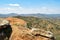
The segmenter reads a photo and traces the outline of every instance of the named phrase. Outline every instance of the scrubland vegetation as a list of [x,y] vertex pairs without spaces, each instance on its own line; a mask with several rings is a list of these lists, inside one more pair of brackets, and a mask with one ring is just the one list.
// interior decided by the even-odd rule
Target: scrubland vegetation
[[33,28],[33,27],[42,29],[51,31],[52,32],[53,32],[56,39],[56,40],[60,40],[60,19],[56,18],[41,18],[33,17],[29,16],[31,17],[27,16],[29,17],[18,16],[14,16],[14,17],[22,19],[26,21],[27,22],[27,26],[25,27],[31,28],[29,29]]

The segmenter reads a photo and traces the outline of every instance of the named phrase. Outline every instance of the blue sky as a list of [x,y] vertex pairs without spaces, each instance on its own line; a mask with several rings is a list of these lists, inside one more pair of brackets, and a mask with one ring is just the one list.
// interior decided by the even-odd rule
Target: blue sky
[[0,0],[0,15],[1,13],[4,14],[10,13],[14,13],[23,14],[21,13],[26,14],[31,13],[29,14],[33,13],[37,13],[50,14],[60,14],[60,0]]

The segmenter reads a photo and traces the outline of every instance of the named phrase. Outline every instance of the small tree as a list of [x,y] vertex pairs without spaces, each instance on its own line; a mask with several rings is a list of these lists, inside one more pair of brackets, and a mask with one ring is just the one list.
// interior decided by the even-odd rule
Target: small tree
[[27,24],[27,28],[31,29],[32,25],[31,22],[28,22]]

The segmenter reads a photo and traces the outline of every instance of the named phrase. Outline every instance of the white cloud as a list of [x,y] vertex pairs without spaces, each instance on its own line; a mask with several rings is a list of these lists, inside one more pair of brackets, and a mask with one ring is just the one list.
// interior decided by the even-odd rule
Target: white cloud
[[7,4],[10,6],[15,6],[19,7],[21,5],[17,4]]
[[[23,14],[27,13],[25,14],[32,13],[44,13],[48,14],[55,13],[60,13],[60,9],[55,9],[46,7],[36,8],[24,8],[22,7],[18,4],[9,4],[9,6],[7,7],[0,8],[0,13],[6,14],[7,13],[19,13],[17,14],[25,13]],[[13,6],[13,7],[12,8],[12,6]]]
[[43,6],[40,10],[41,13],[51,14],[54,13],[52,14],[60,13],[60,9],[52,8],[44,7]]

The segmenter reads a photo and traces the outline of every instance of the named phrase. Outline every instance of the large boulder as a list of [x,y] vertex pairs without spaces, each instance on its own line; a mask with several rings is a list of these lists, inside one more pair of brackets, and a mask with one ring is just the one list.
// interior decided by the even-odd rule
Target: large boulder
[[12,29],[11,28],[9,21],[5,19],[1,18],[0,19],[0,40],[8,40],[11,34]]
[[[40,39],[42,36],[43,40],[47,39],[45,40],[49,39],[54,40],[54,35],[51,31],[47,31],[43,29],[33,28],[30,30],[31,34],[39,38],[40,35]],[[41,40],[42,40],[42,39],[41,38]]]
[[42,36],[44,36],[50,38],[54,37],[53,33],[51,31],[47,31],[42,29],[34,28],[33,28],[30,30],[33,35],[38,35],[38,34]]

